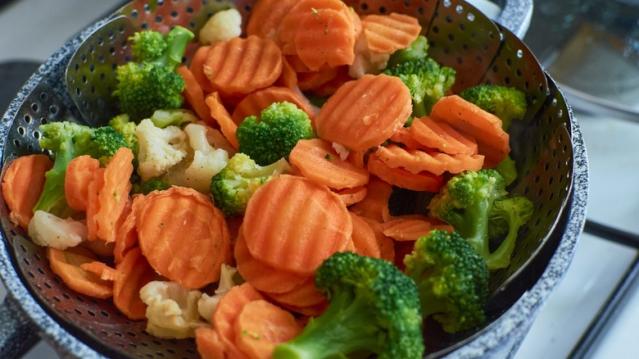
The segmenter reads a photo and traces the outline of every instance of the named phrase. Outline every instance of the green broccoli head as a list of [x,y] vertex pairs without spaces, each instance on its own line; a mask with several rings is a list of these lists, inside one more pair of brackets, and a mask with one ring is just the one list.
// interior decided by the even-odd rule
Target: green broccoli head
[[455,70],[447,67],[441,66],[434,60],[430,58],[422,58],[420,59],[403,62],[391,67],[388,67],[384,72],[389,75],[395,76],[400,78],[410,91],[413,103],[413,116],[418,117],[422,117],[430,113],[432,106],[441,98],[442,98],[455,82]]
[[199,121],[198,119],[191,111],[183,109],[176,109],[174,110],[156,110],[150,118],[154,125],[159,128],[165,128],[169,126],[176,126],[180,127],[185,124]]
[[504,130],[508,130],[513,120],[518,120],[523,119],[527,111],[527,103],[525,93],[515,88],[495,85],[480,85],[464,90],[460,95],[461,97],[498,117],[502,120],[502,126]]
[[315,281],[318,288],[326,293],[330,301],[328,309],[320,316],[311,320],[302,333],[291,341],[276,347],[272,357],[278,359],[319,358],[342,357],[355,352],[375,353],[379,358],[422,358],[424,350],[424,345],[421,330],[422,318],[418,293],[414,282],[391,263],[384,260],[361,256],[353,253],[336,253],[327,259],[316,272]]
[[413,252],[404,259],[407,274],[416,282],[419,291],[424,318],[431,315],[440,323],[446,332],[454,333],[471,329],[485,322],[485,306],[488,294],[489,272],[485,261],[460,234],[438,230],[434,230],[427,235],[419,238],[415,245]]
[[95,158],[99,159],[102,164],[106,164],[111,157],[116,153],[119,148],[124,147],[129,147],[128,143],[123,135],[110,126],[99,127],[94,129],[91,138],[90,155]]
[[134,184],[133,189],[134,193],[140,193],[145,195],[150,193],[154,191],[161,191],[169,189],[171,186],[170,184],[162,179],[158,178],[155,178],[148,180],[138,184]]
[[502,199],[495,201],[489,215],[489,236],[491,240],[501,240],[500,244],[494,252],[493,251],[487,260],[490,269],[496,269],[507,268],[510,263],[510,259],[514,250],[520,228],[528,222],[534,213],[534,206],[532,202],[524,197],[516,196]]
[[243,214],[250,198],[259,187],[264,184],[277,175],[289,171],[290,167],[286,160],[282,159],[268,166],[258,166],[248,155],[241,153],[236,153],[229,161],[227,165],[221,172],[214,176],[211,182],[211,192],[215,200],[215,204],[228,216]]
[[[133,62],[129,62],[117,68],[117,76],[118,84],[113,94],[118,98],[121,111],[127,114],[135,121],[151,116],[156,109],[176,109],[181,107],[183,102],[182,93],[184,86],[184,81],[175,70],[182,60],[187,44],[193,39],[194,34],[185,28],[177,26],[165,36],[146,31],[135,35],[131,37],[134,54],[138,55]],[[159,36],[164,41],[164,45],[159,44]],[[158,56],[161,49],[165,50]]]
[[312,138],[314,135],[310,119],[305,112],[289,102],[281,102],[272,104],[262,111],[259,119],[254,116],[247,117],[238,127],[237,134],[240,152],[247,154],[260,165],[264,166],[273,163],[282,158],[286,158],[299,140]]
[[499,163],[495,169],[501,174],[504,179],[505,185],[508,186],[514,182],[517,179],[518,175],[516,166],[516,162],[508,155],[503,161]]
[[393,67],[401,63],[405,62],[414,61],[426,58],[428,55],[429,44],[427,38],[424,36],[419,36],[408,48],[399,50],[393,53],[389,59],[387,67]]
[[136,134],[136,124],[133,122],[131,122],[129,116],[124,114],[114,117],[108,124],[124,137],[128,147],[132,150],[135,155],[138,151],[138,142]]

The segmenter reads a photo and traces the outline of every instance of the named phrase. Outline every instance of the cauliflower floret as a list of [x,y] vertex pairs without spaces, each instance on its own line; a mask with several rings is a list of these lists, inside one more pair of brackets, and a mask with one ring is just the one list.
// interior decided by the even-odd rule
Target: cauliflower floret
[[207,131],[205,126],[197,124],[189,124],[184,129],[193,152],[193,159],[188,163],[183,163],[170,170],[166,180],[173,185],[183,186],[193,188],[203,193],[210,193],[210,187],[211,179],[227,165],[229,159],[226,151],[222,149],[216,149],[211,146],[207,139]]
[[199,313],[201,317],[210,322],[217,305],[222,297],[234,286],[238,284],[233,281],[233,277],[237,271],[237,269],[231,266],[222,263],[221,268],[221,272],[219,284],[213,296],[203,293],[197,304]]
[[378,74],[387,67],[387,64],[390,58],[390,54],[383,54],[372,52],[368,47],[365,33],[363,30],[355,44],[355,59],[352,65],[349,66],[349,75],[354,78],[360,78],[367,74]]
[[201,29],[199,35],[199,42],[204,45],[210,45],[240,36],[242,31],[241,29],[242,21],[241,14],[236,9],[232,8],[231,9],[220,11],[213,15]]
[[332,144],[332,148],[337,152],[341,160],[346,161],[350,153],[350,151],[344,146],[338,143],[333,142]]
[[152,281],[145,285],[140,291],[140,298],[147,305],[146,316],[148,320],[146,331],[150,334],[160,338],[175,339],[181,339],[194,337],[195,329],[206,324],[199,320],[199,315],[197,305],[202,293],[196,290],[189,290],[184,288],[177,283],[173,282]]
[[138,159],[139,163],[138,168],[138,172],[144,181],[156,177],[164,175],[169,169],[182,161],[187,155],[186,135],[180,128],[173,126],[169,126],[163,129],[156,127],[150,119],[145,119],[136,127],[136,134],[139,144]]
[[83,223],[70,219],[63,219],[47,212],[38,210],[34,214],[28,226],[28,233],[34,243],[38,245],[50,247],[60,250],[64,250],[68,248],[77,246],[87,238],[87,228]]

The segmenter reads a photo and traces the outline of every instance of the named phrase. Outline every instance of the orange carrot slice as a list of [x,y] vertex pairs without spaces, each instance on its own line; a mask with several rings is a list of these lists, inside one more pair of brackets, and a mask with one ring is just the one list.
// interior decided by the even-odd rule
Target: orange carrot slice
[[393,262],[396,255],[395,250],[395,242],[391,238],[384,236],[383,230],[382,223],[372,219],[364,217],[360,217],[366,221],[375,234],[376,239],[379,246],[380,252],[380,258],[384,259],[388,261]]
[[298,56],[294,55],[286,55],[284,57],[289,65],[293,68],[295,72],[299,74],[300,73],[313,72],[300,60]]
[[206,136],[208,141],[214,148],[218,148],[226,151],[231,158],[237,151],[225,137],[220,130],[207,126],[206,131]]
[[475,139],[478,144],[480,154],[486,155],[486,161],[488,166],[493,166],[499,163],[507,156],[510,151],[509,140],[509,135],[502,129],[501,120],[494,115],[488,112],[456,95],[441,98],[434,106],[431,113],[431,117],[435,120],[445,122],[460,132]]
[[254,115],[258,117],[262,110],[274,103],[279,102],[290,102],[308,114],[311,119],[315,116],[316,111],[307,99],[300,93],[285,87],[270,87],[265,89],[257,91],[245,97],[236,107],[232,117],[234,122],[239,125],[246,117]]
[[249,303],[244,306],[235,323],[235,340],[237,347],[251,358],[262,359],[270,359],[273,351],[276,345],[287,341],[298,335],[302,329],[293,316],[288,312],[264,300],[257,300]]
[[116,238],[113,250],[114,260],[116,264],[122,262],[126,252],[130,249],[138,245],[138,235],[136,229],[136,218],[141,212],[142,206],[144,202],[144,195],[138,194],[133,197],[132,203],[125,209],[122,216],[123,220],[119,224],[116,230]]
[[79,245],[83,246],[99,257],[104,258],[112,258],[114,255],[114,243],[109,243],[102,241],[85,241]]
[[195,338],[197,350],[200,356],[204,359],[215,359],[226,358],[225,345],[217,331],[209,327],[200,327],[195,330]]
[[187,102],[201,120],[210,125],[213,124],[209,109],[205,103],[203,90],[192,72],[185,66],[179,66],[177,71],[184,81],[185,86],[183,94]]
[[204,72],[214,89],[228,95],[248,94],[256,90],[270,86],[279,78],[282,70],[282,55],[279,48],[272,40],[263,39],[253,35],[246,38],[236,38],[213,45],[209,52],[207,60],[204,66]]
[[244,218],[243,233],[249,251],[254,258],[276,268],[304,275],[310,275],[327,258],[334,253],[344,249],[350,239],[352,231],[352,223],[345,206],[338,196],[323,186],[318,185],[311,181],[300,177],[282,175],[270,181],[255,192],[248,203]]
[[190,64],[189,69],[199,84],[204,93],[209,93],[214,91],[208,79],[204,73],[204,65],[207,59],[210,50],[210,46],[200,46],[194,54]]
[[339,88],[347,82],[354,80],[348,73],[348,66],[341,66],[337,68],[337,74],[329,81],[313,87],[308,89],[313,93],[318,96],[325,97],[329,97],[333,95]]
[[39,199],[45,180],[45,173],[53,166],[51,161],[46,155],[30,155],[17,158],[9,165],[2,180],[2,193],[5,200],[10,211],[10,221],[26,229],[33,215],[33,208]]
[[93,177],[88,187],[86,215],[87,229],[87,238],[91,241],[98,239],[99,224],[96,216],[100,209],[100,205],[99,194],[104,186],[105,180],[104,178],[105,168],[97,168],[93,174]]
[[226,138],[236,150],[240,147],[236,136],[237,126],[224,106],[220,98],[219,93],[215,92],[206,97],[205,102],[209,109],[211,116],[219,125],[222,132]]
[[484,163],[484,155],[450,155],[442,153],[430,153],[418,150],[410,150],[404,149],[396,145],[390,145],[385,147],[380,146],[374,154],[380,160],[388,167],[397,169],[398,168],[405,170],[413,174],[418,174],[425,171],[435,175],[440,175],[446,172],[456,174],[465,171],[476,171],[481,169]]
[[299,1],[297,0],[258,0],[251,11],[251,15],[248,22],[246,30],[247,35],[253,35],[274,40],[277,38],[277,33],[278,27],[284,18],[290,11],[293,6]]
[[428,117],[419,119],[415,119],[408,131],[417,142],[426,147],[436,149],[444,153],[455,155],[460,154],[472,155],[477,154],[477,143],[472,139],[462,134],[444,122],[437,122]]
[[247,357],[235,346],[235,338],[234,325],[244,306],[253,301],[265,299],[249,284],[245,283],[234,287],[221,298],[213,314],[212,321],[213,326],[216,330],[224,346],[229,358],[238,358]]
[[[210,201],[206,196],[192,189],[174,186],[165,191],[155,191],[148,195],[145,200],[139,215],[136,215],[136,226],[142,252],[156,272],[190,289],[200,288],[219,279],[221,263],[226,259],[229,248],[229,234],[223,215]],[[188,238],[188,245],[185,245],[185,238]]]
[[411,16],[394,13],[388,15],[368,15],[362,19],[362,25],[368,48],[371,52],[390,54],[398,50],[409,47],[412,42],[415,41],[421,32],[421,27],[417,19]]
[[284,293],[292,290],[306,279],[306,277],[278,269],[263,263],[252,257],[247,247],[241,231],[235,246],[235,259],[237,264],[237,268],[242,277],[255,288],[263,292],[276,293]]
[[433,151],[433,149],[426,146],[416,140],[412,133],[410,128],[402,127],[392,135],[390,139],[392,142],[400,144],[408,149],[413,150],[419,149],[417,150]]
[[97,275],[101,280],[108,281],[115,281],[117,274],[116,270],[110,267],[104,263],[99,261],[90,262],[81,264],[80,268],[90,273]]
[[126,253],[123,260],[116,267],[117,275],[115,279],[113,291],[113,300],[116,307],[128,318],[132,320],[141,320],[145,319],[146,305],[140,298],[139,292],[141,288],[151,281],[158,277],[150,266],[139,248],[134,248]]
[[361,217],[353,213],[350,213],[353,224],[353,231],[352,238],[355,248],[355,252],[361,255],[376,258],[380,258],[381,254],[379,244],[375,233],[369,224]]
[[384,235],[398,241],[414,241],[436,229],[444,230],[452,232],[453,228],[449,225],[444,224],[434,219],[423,216],[409,216],[405,217],[394,217],[391,221],[385,222],[382,226]]
[[383,222],[391,218],[389,209],[388,202],[392,193],[392,186],[376,177],[371,177],[367,187],[367,195],[363,200],[350,208],[351,211],[360,216],[372,219],[378,222]]
[[282,59],[282,72],[280,78],[276,81],[276,85],[286,87],[294,90],[298,90],[298,79],[297,74],[294,68],[290,64],[284,56]]
[[326,84],[330,82],[338,76],[339,72],[339,68],[333,67],[324,68],[317,71],[313,71],[305,72],[298,74],[298,84],[299,88],[303,91],[307,91],[315,89]]
[[114,242],[117,225],[117,222],[122,214],[129,199],[129,193],[132,186],[130,182],[130,178],[133,172],[133,161],[134,157],[132,151],[128,148],[123,147],[118,150],[107,165],[104,172],[104,184],[98,195],[99,209],[95,214],[94,219],[97,224],[97,237],[108,242]]
[[418,174],[414,174],[401,168],[392,168],[387,165],[375,154],[374,154],[369,157],[368,166],[370,173],[375,175],[387,182],[398,187],[408,189],[415,191],[439,192],[444,182],[442,176],[437,176],[427,172],[423,172]]
[[358,80],[347,82],[324,104],[315,120],[318,136],[326,140],[342,144],[352,150],[362,151],[381,144],[392,136],[407,120],[412,110],[411,98],[408,89],[398,78],[385,75],[366,75]]
[[290,163],[298,168],[304,176],[321,185],[325,185],[330,188],[339,190],[344,189],[348,189],[362,186],[368,183],[369,175],[366,170],[358,167],[345,160],[341,159],[330,143],[321,139],[312,139],[308,140],[300,140],[290,153],[289,158]]
[[110,298],[113,294],[113,283],[110,281],[103,280],[98,276],[81,268],[82,264],[96,262],[96,257],[88,249],[81,247],[74,247],[63,251],[48,247],[47,254],[52,271],[61,278],[64,283],[71,289],[79,293],[92,297],[103,299]]
[[326,301],[325,296],[319,291],[315,285],[315,280],[313,276],[309,277],[302,283],[289,292],[283,293],[269,293],[267,294],[271,299],[280,304],[303,308],[318,305]]
[[348,161],[352,163],[354,165],[360,168],[366,168],[366,159],[368,151],[350,151],[348,158]]
[[70,161],[67,167],[64,186],[65,196],[68,205],[73,209],[79,211],[83,211],[87,209],[88,191],[89,184],[93,177],[93,173],[101,166],[98,160],[86,155],[77,157]]
[[367,188],[368,187],[364,186],[354,188],[336,191],[335,192],[340,198],[346,206],[350,206],[360,202],[366,198],[367,194]]

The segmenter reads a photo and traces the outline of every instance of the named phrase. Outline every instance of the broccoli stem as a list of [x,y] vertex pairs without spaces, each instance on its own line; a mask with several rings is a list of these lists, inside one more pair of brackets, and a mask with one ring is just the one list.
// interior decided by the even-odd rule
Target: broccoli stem
[[66,170],[69,163],[75,156],[74,143],[71,135],[60,145],[59,150],[56,152],[54,165],[52,169],[48,171],[45,175],[46,180],[40,197],[33,210],[34,211],[41,210],[58,216],[63,218],[71,214],[71,210],[66,203],[64,188]]
[[186,28],[177,25],[167,36],[168,49],[167,49],[165,58],[163,60],[166,65],[176,68],[182,63],[182,59],[187,47],[188,43],[194,38],[194,34]]
[[425,101],[421,100],[423,101],[417,102],[413,101],[413,116],[419,118],[420,118],[427,115],[428,111],[425,104]]
[[488,268],[492,270],[507,268],[509,266],[511,257],[515,247],[519,229],[519,226],[512,225],[512,223],[509,223],[509,229],[508,233],[506,237],[502,242],[497,249],[488,256],[486,260]]
[[482,200],[472,209],[473,213],[475,227],[466,229],[462,234],[478,253],[484,258],[488,258],[490,252],[488,236],[488,230],[489,212],[494,200]]
[[301,335],[289,342],[276,347],[273,353],[273,359],[320,359],[340,357],[340,354],[347,354],[362,350],[377,352],[382,350],[377,339],[381,337],[378,328],[371,324],[370,312],[368,308],[370,304],[359,296],[343,294],[332,298],[330,306],[320,317],[312,319],[305,328]]

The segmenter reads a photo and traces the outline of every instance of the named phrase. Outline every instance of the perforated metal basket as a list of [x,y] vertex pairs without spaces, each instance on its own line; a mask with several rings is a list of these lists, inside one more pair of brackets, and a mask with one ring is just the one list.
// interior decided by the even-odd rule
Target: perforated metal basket
[[[457,336],[446,336],[426,324],[428,356],[436,357],[444,355],[471,357],[484,354],[497,355],[513,353],[529,327],[538,308],[565,271],[572,257],[576,239],[583,225],[587,186],[587,163],[581,135],[563,96],[527,48],[507,27],[522,36],[522,25],[530,17],[531,1],[507,1],[500,22],[506,26],[495,24],[473,7],[461,0],[356,0],[346,2],[361,13],[406,13],[418,18],[431,44],[430,54],[438,61],[457,70],[456,91],[483,82],[515,86],[527,93],[530,105],[526,119],[514,124],[512,132],[513,155],[519,165],[520,176],[512,191],[525,195],[535,203],[535,216],[522,231],[510,268],[494,274],[492,280],[493,295],[489,307],[489,323],[478,331]],[[235,5],[246,19],[254,1],[199,0],[158,0],[154,1],[134,1],[106,19],[85,30],[53,55],[30,80],[16,97],[0,125],[0,145],[3,169],[16,156],[38,151],[39,124],[74,116],[91,124],[102,123],[117,111],[111,94],[115,85],[114,72],[117,65],[127,61],[129,54],[126,40],[132,32],[144,28],[165,30],[177,23],[196,31],[212,13]],[[193,340],[170,341],[154,338],[144,332],[145,323],[128,321],[107,301],[95,300],[72,292],[52,274],[41,249],[31,243],[24,233],[9,222],[5,203],[0,200],[0,221],[3,239],[0,243],[0,273],[9,290],[10,296],[0,309],[6,319],[0,326],[0,358],[20,354],[33,343],[37,334],[46,339],[67,357],[165,357],[188,358],[196,356]]]

